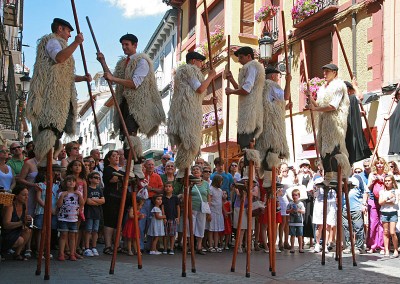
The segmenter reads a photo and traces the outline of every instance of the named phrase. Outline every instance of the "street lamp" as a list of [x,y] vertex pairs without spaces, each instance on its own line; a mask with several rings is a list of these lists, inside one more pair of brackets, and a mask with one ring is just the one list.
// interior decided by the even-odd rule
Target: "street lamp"
[[274,40],[269,32],[265,32],[263,38],[259,39],[259,55],[261,60],[266,61],[267,61],[272,58],[273,45],[274,45],[275,40]]
[[25,72],[24,73],[24,74],[20,79],[22,87],[22,93],[25,97],[26,99],[26,95],[29,91],[30,87],[30,83],[31,77],[29,77],[29,73]]
[[32,137],[28,131],[27,134],[23,137],[25,138],[25,142],[30,142]]

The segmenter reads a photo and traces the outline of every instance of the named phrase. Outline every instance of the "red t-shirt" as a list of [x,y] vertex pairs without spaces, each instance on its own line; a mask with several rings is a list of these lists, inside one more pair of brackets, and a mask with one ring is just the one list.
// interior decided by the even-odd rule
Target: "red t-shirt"
[[[163,183],[161,177],[156,173],[149,174],[145,173],[145,179],[147,179],[149,183],[148,186],[149,188],[153,188],[162,189],[163,187]],[[152,191],[148,191],[148,195],[150,199],[151,198],[157,193],[153,191]]]

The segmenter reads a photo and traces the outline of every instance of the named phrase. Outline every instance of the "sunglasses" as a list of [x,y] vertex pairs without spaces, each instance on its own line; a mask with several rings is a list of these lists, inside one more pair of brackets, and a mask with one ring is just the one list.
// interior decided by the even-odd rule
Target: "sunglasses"
[[162,158],[162,160],[169,160],[169,158]]
[[91,178],[94,179],[98,179],[99,181],[100,177],[99,176],[95,176]]
[[203,173],[211,173],[211,171],[205,170],[204,169]]
[[93,160],[88,161],[91,163],[95,163],[95,161]]
[[23,147],[19,146],[14,147],[10,148],[11,151],[13,151],[17,149],[21,149]]
[[358,174],[362,172],[363,171],[353,171]]
[[79,150],[81,148],[77,147],[74,147],[71,149],[75,150]]
[[0,150],[0,153],[9,153],[9,151],[7,150]]
[[230,166],[237,167],[237,164],[233,164]]

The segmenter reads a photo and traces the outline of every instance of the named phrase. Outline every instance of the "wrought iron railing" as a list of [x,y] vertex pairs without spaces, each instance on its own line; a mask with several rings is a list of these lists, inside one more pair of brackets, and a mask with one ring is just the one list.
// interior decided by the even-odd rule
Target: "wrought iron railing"
[[293,6],[292,10],[292,14],[293,24],[297,24],[303,21],[309,17],[330,6],[334,6],[338,5],[338,0],[311,0],[306,1],[302,0],[297,0]]

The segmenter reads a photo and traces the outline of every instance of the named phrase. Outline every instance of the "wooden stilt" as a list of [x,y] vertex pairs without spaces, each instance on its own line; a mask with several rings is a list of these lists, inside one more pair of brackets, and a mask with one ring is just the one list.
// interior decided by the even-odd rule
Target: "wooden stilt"
[[[142,256],[140,250],[140,236],[138,220],[138,216],[137,197],[137,188],[139,181],[140,180],[136,179],[136,183],[134,182],[131,183],[132,192],[131,195],[133,208],[134,214],[135,237],[135,240],[137,249],[137,253],[138,269],[142,269]],[[130,150],[128,158],[132,159],[131,155],[132,155]]]
[[[117,249],[119,246],[120,237],[121,233],[122,221],[124,213],[127,191],[129,180],[129,172],[131,168],[132,159],[133,155],[133,148],[130,148],[126,165],[126,170],[125,175],[123,181],[121,198],[119,211],[116,230],[115,231],[114,248],[110,267],[109,274],[114,274],[114,271],[117,254]],[[129,141],[129,136],[128,139]]]
[[[327,218],[327,199],[328,191],[331,189],[328,187],[323,186],[324,193],[323,200],[323,216],[322,233],[322,237],[323,241],[322,246],[322,252],[321,265],[325,265],[325,256],[326,240],[326,236]],[[314,245],[321,245],[318,243]]]
[[338,185],[337,196],[340,197],[336,200],[338,200],[338,205],[337,216],[341,216],[337,218],[337,235],[338,243],[337,247],[338,251],[338,261],[339,259],[338,265],[338,269],[342,271],[342,229],[343,231],[342,222],[342,217],[341,219],[342,213],[342,171],[340,166],[339,165],[337,175]]
[[269,255],[268,253],[269,259],[269,271],[272,271],[272,252],[271,254],[272,248],[272,200],[269,192],[267,192],[267,211],[268,216],[267,223],[268,221],[267,228],[267,232],[269,251]]
[[[250,161],[249,164],[248,183],[247,192],[248,208],[247,213],[247,237],[246,242],[247,240],[246,257],[246,277],[250,277],[250,258],[252,245],[252,194],[254,173],[254,161]],[[254,142],[250,142],[250,149],[254,149]]]
[[349,234],[351,246],[351,250],[353,263],[353,266],[357,266],[357,264],[355,254],[355,247],[353,235],[353,231],[352,220],[350,211],[349,192],[347,180],[346,178],[346,181],[344,185],[344,193],[346,205],[346,211],[348,223]]
[[190,193],[188,193],[188,213],[189,229],[190,241],[191,261],[191,267],[192,265],[191,272],[196,273],[195,261],[195,257],[196,249],[195,251],[194,241],[195,237],[194,234],[192,208],[192,197]]
[[243,192],[241,196],[240,195],[241,200],[239,213],[237,226],[236,233],[235,245],[233,253],[232,263],[231,268],[231,272],[235,272],[236,259],[237,257],[238,250],[239,246],[241,249],[242,244],[240,243],[241,229],[242,220],[244,209],[244,201]]
[[184,191],[183,195],[184,201],[183,207],[184,205],[183,216],[183,227],[182,248],[182,277],[186,277],[186,265],[187,245],[187,232],[188,212],[188,201],[189,187],[188,189],[189,183],[189,169],[185,169],[184,182]]
[[276,200],[277,202],[276,193],[276,167],[272,166],[272,176],[271,180],[272,190],[271,211],[271,246],[272,250],[270,249],[271,258],[272,262],[271,269],[271,274],[272,276],[276,276],[276,238],[277,234],[276,215]]
[[52,196],[53,174],[52,168],[53,152],[52,148],[47,154],[46,185],[46,194],[44,212],[44,222],[42,232],[37,265],[36,275],[41,275],[41,265],[44,249],[46,249],[45,258],[45,273],[44,280],[50,280],[50,257],[51,235],[51,228]]

